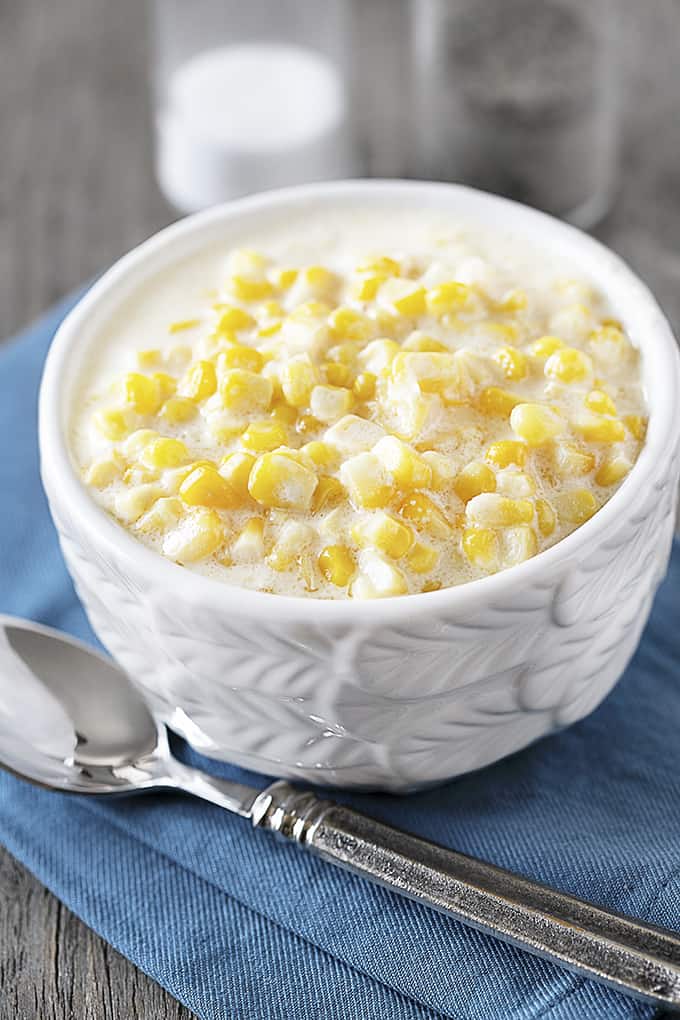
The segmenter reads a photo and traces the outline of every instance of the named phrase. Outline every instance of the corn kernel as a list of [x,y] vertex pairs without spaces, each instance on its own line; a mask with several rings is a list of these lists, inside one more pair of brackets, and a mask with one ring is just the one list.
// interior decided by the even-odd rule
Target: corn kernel
[[395,312],[404,317],[413,318],[426,314],[426,292],[425,288],[411,280],[396,278],[390,278],[381,287],[379,293],[380,300],[384,303],[388,303]]
[[177,380],[169,374],[164,372],[154,372],[151,377],[158,385],[160,393],[160,398],[163,403],[175,394],[177,387]]
[[534,556],[538,551],[538,544],[537,537],[533,529],[529,525],[525,524],[504,529],[500,536],[501,553],[500,557],[503,567],[509,567],[521,563]]
[[551,452],[551,459],[554,470],[561,478],[570,478],[583,476],[591,472],[595,466],[595,457],[591,452],[572,443],[564,442],[557,442]]
[[173,496],[157,499],[136,524],[136,530],[146,534],[153,533],[164,533],[176,526],[184,511],[181,500]]
[[614,417],[617,413],[615,404],[611,397],[602,390],[593,390],[585,397],[585,404],[588,409],[598,414],[608,415]]
[[555,336],[549,335],[545,335],[532,342],[529,346],[529,351],[531,355],[540,360],[546,360],[553,354],[560,349],[564,347],[563,341]]
[[609,458],[602,462],[595,475],[595,481],[597,485],[604,487],[608,487],[619,483],[629,472],[632,466],[629,460],[624,456],[620,455]]
[[325,380],[329,385],[337,387],[351,387],[353,380],[352,373],[348,365],[338,362],[329,361],[322,366],[323,373]]
[[257,460],[250,474],[248,488],[250,495],[258,502],[265,506],[286,509],[297,509],[308,510],[311,506],[313,495],[318,483],[316,474],[304,465],[278,451],[263,454]]
[[327,476],[322,476],[319,480],[312,501],[312,511],[315,513],[329,509],[343,500],[346,496],[345,489],[339,480],[333,477]]
[[373,453],[391,475],[399,488],[428,488],[432,480],[432,468],[411,446],[394,436],[384,436],[373,448]]
[[437,491],[450,487],[457,474],[457,466],[455,461],[450,457],[436,451],[425,451],[421,455],[423,461],[429,465],[432,471],[432,478],[430,483],[424,487],[431,488]]
[[394,492],[390,477],[380,460],[374,453],[362,452],[348,459],[341,465],[340,476],[344,485],[349,492],[352,503],[359,507],[374,508],[386,506]]
[[579,525],[588,520],[598,509],[597,500],[591,491],[583,489],[579,489],[554,495],[553,499],[559,519],[563,522]]
[[393,564],[371,550],[365,550],[362,554],[360,562],[361,573],[353,580],[350,590],[350,597],[355,598],[373,598],[403,595],[408,593],[408,586],[404,574]]
[[592,361],[588,355],[575,348],[566,347],[558,350],[549,357],[545,364],[544,370],[546,377],[565,383],[581,382],[592,377],[593,373]]
[[306,414],[299,417],[296,424],[296,431],[301,435],[307,435],[320,429],[321,425],[317,418],[310,414]]
[[496,491],[496,477],[493,471],[486,465],[481,462],[473,461],[466,466],[456,477],[453,484],[454,490],[460,499],[465,503],[481,493],[491,493]]
[[146,483],[118,493],[114,500],[114,514],[126,524],[133,524],[140,518],[157,499],[163,496],[162,490],[156,484]]
[[295,283],[298,276],[298,270],[294,268],[283,268],[275,270],[272,275],[273,285],[280,290],[288,290]]
[[462,534],[462,552],[470,563],[487,571],[492,572],[498,569],[499,545],[496,533],[488,528],[474,527],[466,527]]
[[334,335],[341,339],[368,341],[375,335],[375,323],[367,315],[348,307],[342,306],[335,309],[329,317],[329,325]]
[[536,516],[539,529],[542,535],[547,537],[554,532],[556,525],[556,515],[551,505],[544,499],[537,499],[535,503]]
[[379,289],[386,280],[388,275],[382,274],[373,274],[353,281],[350,291],[351,295],[355,300],[367,302],[375,299]]
[[229,369],[221,378],[219,384],[219,391],[223,406],[235,414],[242,414],[267,410],[271,401],[273,390],[273,385],[270,379],[244,369]]
[[239,368],[257,373],[261,371],[263,366],[263,358],[258,350],[242,345],[236,344],[219,353],[217,360],[217,370],[220,375],[226,371],[233,368]]
[[300,449],[300,453],[310,460],[315,465],[319,467],[332,467],[338,464],[339,458],[337,449],[324,441],[316,440],[305,444]]
[[220,305],[221,314],[216,326],[216,333],[223,336],[242,330],[251,329],[257,324],[254,317],[247,311],[237,306],[229,305]]
[[485,454],[485,459],[491,464],[499,468],[503,468],[513,465],[522,468],[526,462],[527,448],[525,444],[521,442],[513,440],[501,440],[490,445]]
[[329,545],[322,550],[318,558],[318,568],[327,581],[339,587],[345,587],[350,582],[356,571],[356,563],[349,549],[343,545]]
[[[270,297],[273,291],[273,285],[265,278],[260,279],[244,276],[246,275],[234,275],[228,282],[229,288],[232,294],[239,300],[248,302],[263,300]],[[248,328],[246,327],[230,327],[233,328]]]
[[517,524],[531,523],[534,515],[534,505],[529,499],[514,499],[495,493],[483,493],[471,499],[466,506],[466,518],[471,523],[492,527],[505,527]]
[[313,544],[317,537],[315,530],[308,525],[287,519],[280,530],[276,543],[267,559],[268,565],[273,569],[280,572],[290,569],[301,561],[302,557],[308,554],[309,547]]
[[131,372],[124,377],[122,384],[124,402],[137,413],[144,415],[155,414],[161,405],[161,393],[159,384],[154,378],[138,373]]
[[146,349],[144,350],[140,350],[137,354],[137,363],[140,368],[145,369],[151,368],[158,364],[161,357],[161,351],[158,349]]
[[211,362],[204,360],[199,360],[189,366],[178,387],[178,391],[181,396],[197,401],[206,399],[214,394],[217,388],[217,380],[215,368]]
[[448,281],[440,284],[427,291],[426,298],[426,306],[429,314],[436,317],[457,312],[467,304],[470,298],[471,290],[467,284],[456,281]]
[[555,334],[571,339],[582,340],[589,334],[593,326],[593,317],[591,309],[582,302],[563,307],[550,318],[550,328]]
[[227,270],[230,275],[242,275],[249,278],[261,279],[267,267],[268,261],[266,257],[261,253],[255,250],[249,249],[235,249],[229,253],[227,261]]
[[363,370],[372,374],[377,377],[383,370],[389,366],[400,350],[399,344],[389,338],[381,338],[371,341],[358,355],[358,360]]
[[285,362],[281,369],[280,378],[283,394],[288,403],[297,408],[302,408],[308,404],[311,392],[317,381],[317,372],[308,355],[302,354],[294,357]]
[[189,460],[189,454],[185,444],[177,439],[160,437],[151,441],[142,449],[140,459],[143,465],[151,469],[161,469],[177,467]]
[[274,406],[270,412],[270,417],[275,421],[283,425],[292,426],[296,424],[298,417],[297,409],[285,403],[279,403]]
[[510,417],[511,428],[515,434],[529,446],[539,446],[559,435],[564,430],[564,423],[558,414],[550,408],[540,404],[530,403],[519,403],[512,411]]
[[598,362],[613,366],[617,366],[623,363],[632,354],[632,349],[624,333],[618,326],[604,325],[591,331],[588,338],[593,354]]
[[94,461],[89,467],[85,473],[84,480],[86,484],[98,489],[104,489],[121,476],[123,469],[123,461],[115,451],[110,458]]
[[200,323],[199,319],[194,318],[194,319],[179,320],[174,322],[169,325],[168,330],[169,334],[174,334],[196,328]]
[[410,528],[391,515],[379,510],[366,520],[355,525],[352,529],[352,537],[359,547],[371,546],[394,559],[400,558],[406,554],[414,543],[414,535]]
[[139,464],[129,466],[123,471],[122,479],[125,485],[132,487],[136,487],[153,482],[157,482],[159,477],[159,472]]
[[375,375],[370,372],[363,372],[358,374],[354,380],[352,388],[356,398],[363,402],[370,400],[375,396],[376,384],[377,380]]
[[423,493],[416,492],[405,499],[399,507],[399,514],[413,524],[417,529],[427,531],[435,537],[444,538],[449,537],[451,530],[449,523],[443,513],[431,499]]
[[262,518],[253,517],[248,520],[232,546],[230,552],[232,561],[238,563],[254,563],[261,562],[264,557],[264,522]]
[[480,392],[478,402],[479,409],[485,416],[509,417],[514,408],[522,403],[522,398],[497,387],[487,387]]
[[163,543],[163,553],[168,557],[181,563],[194,562],[212,555],[224,542],[224,531],[220,516],[212,509],[198,508],[191,512],[178,527],[167,534]]
[[623,423],[616,419],[609,418],[589,412],[585,412],[573,420],[572,427],[577,432],[588,442],[611,444],[621,442],[625,439],[625,428]]
[[339,279],[335,273],[325,267],[318,265],[308,267],[302,271],[301,275],[304,282],[310,290],[314,292],[318,297],[323,297],[330,296],[337,288],[339,284]]
[[180,486],[179,495],[186,504],[192,506],[202,506],[219,509],[230,509],[238,506],[242,502],[237,494],[216,468],[204,465],[194,468],[187,476]]
[[253,455],[245,452],[238,451],[226,455],[222,460],[218,472],[242,502],[249,498],[248,485],[250,474],[256,459]]
[[496,491],[501,495],[510,497],[513,499],[525,499],[535,496],[536,488],[533,478],[525,473],[511,468],[499,470],[496,476]]
[[331,424],[348,413],[353,405],[353,395],[351,391],[345,388],[337,386],[331,386],[317,385],[312,389],[310,397],[310,408],[313,415],[317,420],[327,424]]
[[426,334],[420,331],[413,331],[401,346],[401,350],[423,353],[450,353],[449,349],[445,344]]
[[503,312],[508,313],[513,313],[525,309],[527,305],[527,296],[524,290],[518,288],[510,290],[506,293],[498,304],[498,309]]
[[138,457],[148,443],[155,439],[159,436],[158,432],[152,429],[139,429],[129,434],[122,445],[122,452],[127,458],[132,459]]
[[645,440],[647,428],[647,419],[638,415],[626,415],[623,420],[625,426],[633,437],[640,442]]
[[381,256],[370,258],[357,266],[357,272],[370,274],[379,273],[389,276],[399,276],[401,269],[400,263],[394,259],[388,256]]
[[251,422],[241,437],[241,444],[248,449],[257,453],[268,452],[286,444],[288,439],[288,432],[285,426],[278,422],[269,420]]
[[435,567],[439,559],[439,554],[437,550],[417,540],[412,546],[407,555],[407,562],[411,570],[417,573],[427,573]]
[[528,364],[525,355],[515,347],[510,346],[506,346],[498,349],[493,356],[494,360],[499,366],[505,376],[509,380],[516,381],[524,379],[528,373]]
[[93,421],[98,431],[108,439],[115,441],[123,438],[130,432],[128,418],[125,412],[117,410],[100,410],[95,413],[93,417]]
[[350,414],[345,416],[327,430],[324,437],[324,441],[344,454],[351,454],[363,452],[372,448],[385,435],[385,431],[379,424],[355,415]]

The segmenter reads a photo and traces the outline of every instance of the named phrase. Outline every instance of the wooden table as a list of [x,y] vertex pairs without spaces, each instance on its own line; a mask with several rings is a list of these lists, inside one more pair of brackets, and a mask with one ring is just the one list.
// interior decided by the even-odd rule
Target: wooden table
[[[0,0],[0,337],[8,337],[69,290],[175,217],[156,190],[152,172],[151,132],[147,98],[147,57],[144,4],[137,0]],[[680,327],[680,59],[680,0],[657,0],[645,6],[634,0],[614,0],[622,32],[620,59],[625,88],[623,102],[625,126],[620,193],[612,214],[596,233],[625,256],[652,287],[676,325]],[[0,847],[0,1020],[97,1020],[189,1018],[191,1014],[87,929]]]

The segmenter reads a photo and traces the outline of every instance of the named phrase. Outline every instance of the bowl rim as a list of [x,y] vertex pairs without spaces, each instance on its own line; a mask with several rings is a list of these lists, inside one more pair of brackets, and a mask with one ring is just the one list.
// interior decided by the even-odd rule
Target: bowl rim
[[[42,479],[51,504],[67,507],[72,518],[92,539],[93,543],[129,563],[133,576],[143,574],[157,590],[177,590],[184,601],[247,615],[310,623],[377,625],[395,623],[423,613],[441,617],[470,612],[538,582],[544,584],[599,545],[623,519],[629,518],[670,454],[680,433],[680,417],[673,412],[680,402],[680,356],[671,328],[651,292],[619,256],[580,230],[539,211],[499,196],[450,183],[373,179],[308,184],[257,194],[212,208],[180,220],[158,232],[115,262],[73,307],[56,332],[45,363],[39,397],[39,439]],[[489,576],[434,591],[372,600],[328,599],[274,594],[230,585],[180,566],[147,547],[98,505],[76,472],[66,436],[62,381],[89,318],[118,289],[126,289],[128,298],[155,259],[177,248],[170,261],[178,261],[180,244],[246,218],[322,202],[357,206],[368,200],[394,207],[401,199],[412,203],[415,198],[445,213],[448,204],[462,222],[501,222],[503,232],[511,228],[531,242],[543,235],[547,247],[567,249],[570,261],[577,252],[598,265],[598,277],[608,277],[608,285],[595,281],[609,298],[612,289],[624,289],[614,310],[624,319],[624,305],[636,326],[635,332],[644,355],[659,365],[654,374],[654,404],[649,406],[649,426],[645,443],[625,482],[591,519],[551,547],[524,562]]]

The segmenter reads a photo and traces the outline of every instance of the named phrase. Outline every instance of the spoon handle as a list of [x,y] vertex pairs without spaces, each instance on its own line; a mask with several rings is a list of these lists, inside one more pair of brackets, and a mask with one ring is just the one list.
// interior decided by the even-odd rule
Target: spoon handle
[[315,794],[297,790],[284,781],[270,785],[255,800],[252,811],[253,824],[287,837],[333,863],[490,934],[617,989],[673,1007],[680,1007],[680,935],[615,913],[471,857],[421,839],[366,817],[350,808],[319,799]]

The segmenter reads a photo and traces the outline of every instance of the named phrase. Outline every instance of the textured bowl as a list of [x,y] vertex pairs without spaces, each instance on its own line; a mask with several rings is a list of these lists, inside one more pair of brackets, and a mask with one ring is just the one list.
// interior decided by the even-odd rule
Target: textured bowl
[[[59,329],[46,362],[40,401],[40,438],[43,479],[65,557],[95,631],[169,725],[204,753],[263,772],[324,784],[408,790],[484,766],[589,713],[613,687],[634,651],[669,556],[680,467],[680,373],[677,349],[668,324],[648,290],[618,258],[589,237],[549,217],[506,200],[451,185],[358,181],[308,186],[258,196],[206,212],[166,229],[118,262],[92,288]],[[647,442],[633,470],[616,494],[592,519],[553,548],[508,571],[452,589],[370,602],[295,599],[233,588],[183,569],[143,546],[99,508],[80,481],[69,456],[65,429],[79,366],[86,349],[118,305],[159,271],[218,238],[228,244],[242,229],[259,228],[288,209],[312,214],[321,207],[360,203],[428,209],[519,232],[530,241],[573,260],[603,290],[640,351],[651,414]]]

